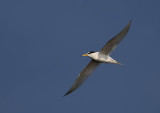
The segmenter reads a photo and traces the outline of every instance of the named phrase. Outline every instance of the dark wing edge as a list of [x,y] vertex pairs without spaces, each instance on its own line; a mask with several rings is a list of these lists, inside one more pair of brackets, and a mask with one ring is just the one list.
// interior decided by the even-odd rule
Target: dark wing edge
[[93,60],[92,59],[89,63],[82,71],[78,76],[78,77],[75,81],[71,88],[69,90],[64,96],[65,96],[71,93],[75,90],[79,88],[82,84],[88,77],[90,74],[91,76],[91,74],[96,68],[99,64],[97,61]]
[[119,33],[106,43],[104,47],[100,50],[100,53],[107,55],[111,53],[116,47],[120,42],[126,35],[127,34],[131,24],[132,20],[130,20],[128,24],[124,27],[120,33]]

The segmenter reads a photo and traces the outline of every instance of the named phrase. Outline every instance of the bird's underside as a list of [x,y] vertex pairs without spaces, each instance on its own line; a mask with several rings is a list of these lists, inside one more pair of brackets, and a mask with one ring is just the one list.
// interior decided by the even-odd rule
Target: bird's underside
[[81,72],[78,76],[78,77],[75,81],[71,88],[69,90],[64,96],[65,96],[71,93],[82,85],[82,84],[92,73],[100,63],[109,63],[120,64],[120,63],[113,59],[109,56],[111,53],[117,46],[120,42],[126,35],[130,27],[131,21],[124,27],[124,29],[110,40],[106,43],[104,47],[98,52],[95,52],[91,51],[86,54],[82,55],[84,56],[88,56],[92,59],[89,63]]

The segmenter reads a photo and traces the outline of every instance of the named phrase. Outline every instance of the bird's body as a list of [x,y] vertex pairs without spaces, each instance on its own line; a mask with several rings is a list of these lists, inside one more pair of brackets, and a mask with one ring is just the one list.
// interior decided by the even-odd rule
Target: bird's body
[[124,27],[124,29],[110,40],[106,43],[104,47],[98,52],[95,52],[91,51],[86,54],[82,55],[83,56],[87,56],[91,58],[91,60],[88,65],[84,68],[78,76],[78,77],[72,86],[69,90],[64,96],[65,96],[71,93],[75,90],[81,86],[81,85],[96,68],[100,63],[106,63],[121,64],[115,60],[114,59],[110,57],[111,52],[115,49],[120,42],[126,35],[130,27],[131,21]]
[[89,57],[94,60],[100,63],[108,63],[119,64],[119,62],[118,62],[112,58],[108,55],[102,54],[99,52],[93,52],[95,53],[88,54],[88,58]]

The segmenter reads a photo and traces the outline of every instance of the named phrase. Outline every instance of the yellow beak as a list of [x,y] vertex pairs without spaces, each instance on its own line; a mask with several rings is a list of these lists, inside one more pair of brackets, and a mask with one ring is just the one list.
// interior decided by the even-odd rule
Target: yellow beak
[[84,54],[81,56],[88,56],[88,54]]

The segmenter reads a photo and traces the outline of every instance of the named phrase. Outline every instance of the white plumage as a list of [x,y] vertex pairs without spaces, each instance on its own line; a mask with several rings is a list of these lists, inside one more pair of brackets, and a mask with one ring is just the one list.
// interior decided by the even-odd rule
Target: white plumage
[[102,54],[100,52],[96,52],[94,53],[88,54],[89,57],[101,63],[110,63],[119,64],[119,62],[118,62],[112,58],[108,55]]

